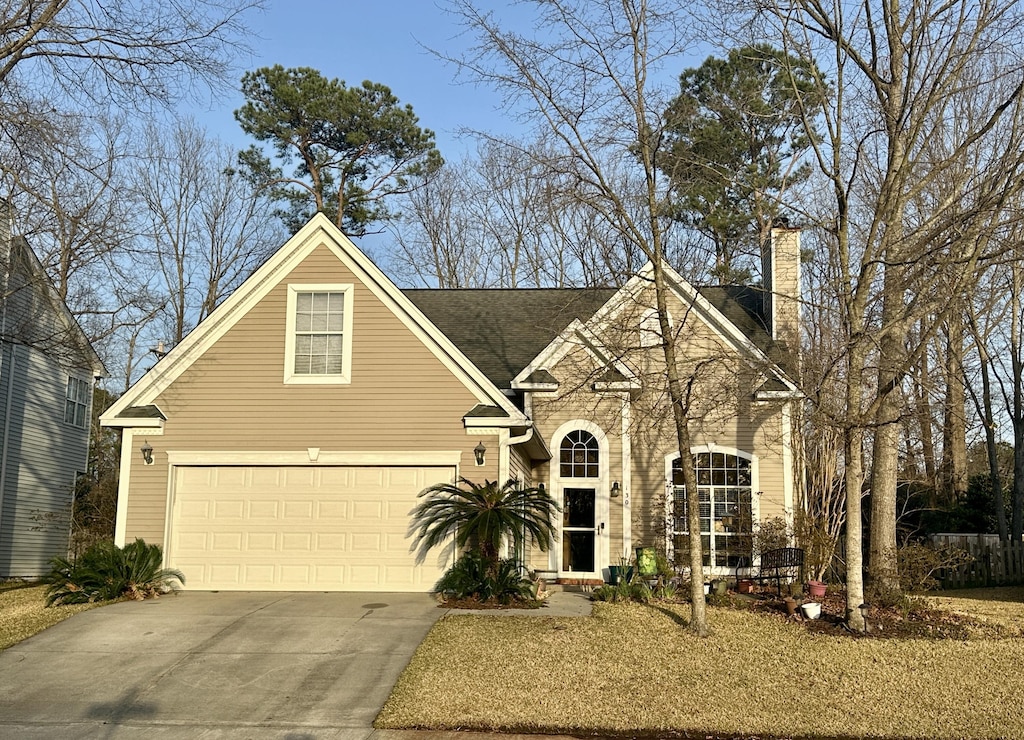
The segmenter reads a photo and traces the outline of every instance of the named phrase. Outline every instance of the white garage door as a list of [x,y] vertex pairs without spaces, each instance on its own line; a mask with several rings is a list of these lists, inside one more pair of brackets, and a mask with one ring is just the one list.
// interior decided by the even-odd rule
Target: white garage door
[[186,588],[202,590],[287,590],[430,591],[450,561],[451,549],[435,548],[421,564],[411,550],[410,513],[421,490],[434,483],[453,481],[454,469],[445,467],[335,467],[190,466],[177,468],[168,553],[169,566],[181,570],[186,577]]

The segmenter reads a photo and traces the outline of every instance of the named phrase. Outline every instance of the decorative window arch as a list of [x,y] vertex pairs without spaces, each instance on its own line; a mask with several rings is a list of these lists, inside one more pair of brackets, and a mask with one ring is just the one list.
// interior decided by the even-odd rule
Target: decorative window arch
[[562,439],[559,446],[559,476],[563,478],[596,478],[600,476],[600,449],[599,442],[595,435],[583,429],[576,429],[567,433]]
[[[752,565],[755,510],[754,491],[756,467],[756,457],[737,450],[699,448],[692,451],[698,487],[698,503],[700,515],[700,535],[702,539],[705,566],[736,568]],[[670,513],[672,521],[672,545],[676,555],[687,552],[689,533],[687,511],[690,499],[683,483],[680,456],[675,454],[667,462],[672,494]]]

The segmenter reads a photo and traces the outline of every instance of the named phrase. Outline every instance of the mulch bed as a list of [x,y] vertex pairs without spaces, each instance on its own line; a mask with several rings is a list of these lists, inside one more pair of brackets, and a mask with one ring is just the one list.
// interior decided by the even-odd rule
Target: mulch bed
[[516,601],[508,603],[502,603],[496,600],[492,600],[482,601],[476,598],[471,597],[461,599],[449,598],[440,602],[438,607],[448,609],[485,610],[516,609],[535,609],[543,607],[545,605],[543,601]]
[[928,607],[923,600],[910,597],[904,607],[886,607],[870,606],[867,617],[869,631],[865,633],[853,632],[846,627],[846,595],[844,591],[831,590],[822,598],[803,597],[798,603],[816,602],[822,605],[821,617],[808,620],[801,615],[788,616],[784,601],[773,592],[754,594],[749,597],[733,597],[731,601],[736,606],[745,606],[759,612],[776,614],[781,618],[802,623],[808,631],[823,634],[845,635],[860,638],[897,638],[966,639],[971,627],[977,627],[981,624],[967,616]]

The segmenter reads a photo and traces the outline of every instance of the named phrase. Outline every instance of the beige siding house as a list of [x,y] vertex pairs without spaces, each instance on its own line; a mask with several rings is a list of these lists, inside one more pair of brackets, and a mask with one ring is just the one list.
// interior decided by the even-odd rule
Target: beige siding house
[[[413,547],[410,513],[422,489],[437,482],[517,479],[528,485],[544,485],[562,506],[558,545],[551,551],[524,554],[532,568],[556,570],[564,580],[596,581],[638,544],[673,552],[686,533],[678,528],[686,493],[673,483],[674,442],[664,402],[664,371],[658,360],[661,338],[651,331],[649,281],[643,272],[620,290],[400,290],[322,215],[316,217],[102,416],[102,424],[124,429],[116,538],[120,544],[138,537],[164,546],[166,565],[183,570],[190,589],[428,591],[453,558],[452,548],[424,553]],[[695,290],[676,275],[672,324],[701,400],[694,405],[698,468],[708,483],[698,492],[706,516],[710,572],[732,568],[751,552],[738,527],[753,528],[766,516],[791,516],[793,493],[792,406],[800,398],[792,379],[796,367],[763,317],[767,305],[760,291],[736,288]],[[795,332],[799,316],[793,296],[773,303]],[[789,260],[798,253],[797,232],[781,231]],[[721,518],[730,511],[742,514],[732,528],[723,528]],[[796,263],[774,272],[800,279]]]

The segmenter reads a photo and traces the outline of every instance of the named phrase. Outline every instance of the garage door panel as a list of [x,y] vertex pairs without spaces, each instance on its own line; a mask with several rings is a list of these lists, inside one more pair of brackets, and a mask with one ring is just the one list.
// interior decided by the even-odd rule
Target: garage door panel
[[352,517],[355,520],[366,520],[368,519],[376,521],[381,519],[384,510],[380,501],[373,501],[362,500],[353,502],[352,509],[353,514]]
[[185,572],[187,588],[204,589],[430,591],[451,559],[451,551],[432,550],[422,563],[411,550],[410,515],[419,492],[431,483],[453,480],[453,468],[345,468],[341,467],[271,468],[252,467],[194,468],[183,467],[176,470],[175,496],[168,552],[169,564]]
[[248,520],[263,519],[275,521],[280,517],[280,502],[276,500],[250,500],[248,503]]
[[276,533],[272,532],[248,532],[246,540],[246,551],[252,552],[275,553],[278,548],[278,537]]
[[297,519],[311,520],[313,517],[314,506],[312,500],[301,500],[297,501],[289,500],[284,500],[284,510],[283,515],[284,519],[293,521]]
[[349,503],[346,501],[319,501],[317,504],[317,516],[322,521],[333,519],[342,521],[348,518]]
[[213,508],[212,517],[218,520],[223,521],[231,519],[238,520],[243,520],[246,508],[246,501],[240,498],[235,499],[217,500],[212,500]]

